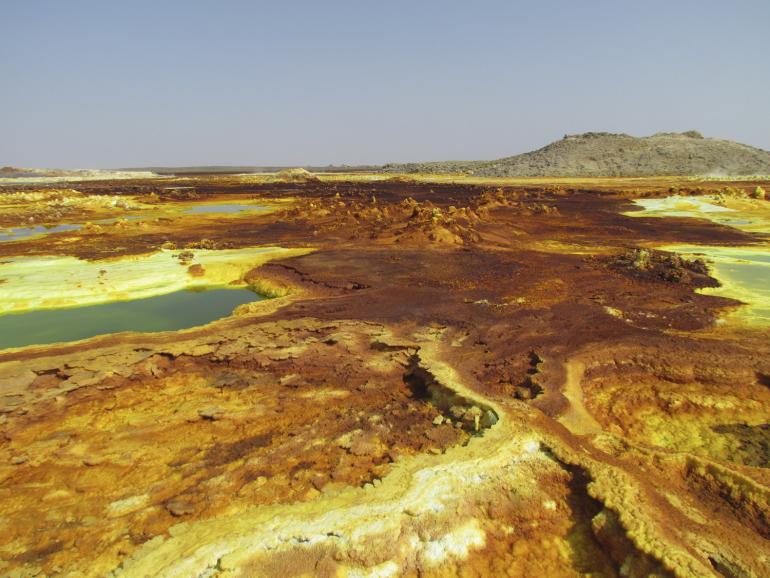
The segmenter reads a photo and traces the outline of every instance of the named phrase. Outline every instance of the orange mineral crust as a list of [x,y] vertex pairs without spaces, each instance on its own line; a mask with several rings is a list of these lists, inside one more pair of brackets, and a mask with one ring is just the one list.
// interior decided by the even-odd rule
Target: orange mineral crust
[[[370,175],[311,175],[298,172],[279,176],[213,176],[6,187],[0,190],[0,227],[13,232],[0,240],[0,325],[15,315],[44,316],[66,308],[103,306],[191,289],[251,288],[266,299],[241,304],[230,314],[184,330],[141,329],[103,334],[73,342],[39,334],[37,345],[0,349],[0,575],[96,577],[377,576],[769,576],[770,567],[770,338],[762,319],[735,315],[745,294],[708,294],[722,282],[708,257],[670,252],[669,245],[728,247],[762,253],[768,246],[768,202],[749,193],[768,182],[677,179],[488,179]],[[673,193],[738,207],[744,228],[697,216],[633,216],[634,200],[665,198]]]

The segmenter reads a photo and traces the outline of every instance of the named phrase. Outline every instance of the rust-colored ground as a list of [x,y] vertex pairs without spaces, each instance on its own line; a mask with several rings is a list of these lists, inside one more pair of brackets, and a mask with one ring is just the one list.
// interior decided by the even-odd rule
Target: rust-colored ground
[[[84,196],[114,195],[153,207],[153,219],[119,222],[0,244],[0,258],[55,254],[97,260],[144,254],[166,247],[193,250],[273,245],[313,249],[303,256],[269,262],[249,272],[245,280],[283,296],[240,309],[237,315],[183,333],[106,335],[83,342],[0,352],[0,513],[0,574],[10,576],[497,576],[770,576],[770,341],[766,328],[713,323],[735,301],[694,292],[714,280],[655,253],[653,266],[642,271],[632,266],[634,248],[680,243],[732,245],[767,243],[767,238],[697,219],[627,217],[631,197],[665,195],[672,186],[697,194],[727,183],[655,180],[506,183],[415,182],[404,178],[284,182],[234,177],[198,177],[183,180],[76,184]],[[0,223],[14,227],[32,208],[37,224],[120,217],[124,209],[96,204],[51,214],[41,199],[5,206]],[[244,216],[172,215],[172,208],[201,202],[257,199],[273,210]]]

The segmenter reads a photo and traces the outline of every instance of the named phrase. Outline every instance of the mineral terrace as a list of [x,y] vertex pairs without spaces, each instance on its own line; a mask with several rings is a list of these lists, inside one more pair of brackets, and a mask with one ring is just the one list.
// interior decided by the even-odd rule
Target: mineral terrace
[[[768,251],[770,203],[757,192],[770,189],[767,181],[720,182],[687,179],[497,180],[468,177],[291,174],[287,176],[204,176],[0,187],[0,229],[45,228],[0,241],[0,317],[143,298],[206,286],[251,288],[269,298],[239,306],[231,315],[181,331],[110,333],[79,341],[0,349],[0,575],[10,577],[463,576],[591,576],[770,577],[770,341],[760,299],[741,292],[708,257],[673,251],[676,246]],[[672,197],[710,199],[736,216],[734,226],[698,213],[678,216],[646,215],[634,200]],[[216,203],[254,207],[236,212],[195,210]]]

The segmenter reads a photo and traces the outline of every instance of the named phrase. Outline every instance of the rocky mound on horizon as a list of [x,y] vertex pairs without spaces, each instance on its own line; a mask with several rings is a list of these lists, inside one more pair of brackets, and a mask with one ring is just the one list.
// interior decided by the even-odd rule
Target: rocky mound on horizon
[[318,181],[319,179],[313,173],[303,168],[299,167],[297,168],[289,168],[278,171],[275,176],[279,180],[286,181],[299,182]]
[[580,177],[625,176],[655,176],[659,175],[684,176],[770,175],[770,152],[736,142],[704,137],[696,130],[682,133],[660,133],[647,137],[636,137],[626,134],[592,132],[576,135],[569,135],[538,150],[491,161],[455,161],[424,163],[392,164],[384,166],[384,171],[415,173],[471,173],[478,176],[501,177],[526,177],[549,176]]
[[57,182],[76,181],[145,178],[151,178],[159,175],[149,171],[138,171],[103,169],[58,169],[36,168],[22,168],[10,166],[2,166],[0,170],[0,179],[5,184],[18,182],[22,184],[27,183]]

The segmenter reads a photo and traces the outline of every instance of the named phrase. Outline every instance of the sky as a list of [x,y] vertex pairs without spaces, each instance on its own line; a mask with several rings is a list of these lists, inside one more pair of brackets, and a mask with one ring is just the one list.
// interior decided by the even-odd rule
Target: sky
[[565,135],[589,131],[625,132],[639,137],[661,131],[699,130],[705,135],[770,148],[770,0],[533,0],[529,1],[339,0],[314,1],[166,0],[82,1],[0,0],[0,164],[25,167],[108,168],[160,165],[316,165],[497,158],[536,149]]

